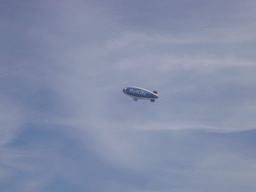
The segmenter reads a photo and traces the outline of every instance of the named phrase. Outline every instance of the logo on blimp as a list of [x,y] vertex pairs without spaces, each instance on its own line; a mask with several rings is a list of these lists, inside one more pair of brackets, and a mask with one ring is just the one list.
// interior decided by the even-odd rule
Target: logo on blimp
[[150,91],[146,89],[138,87],[127,87],[123,89],[123,92],[128,96],[132,97],[134,101],[137,101],[139,99],[150,100],[151,102],[155,102],[155,99],[159,98],[158,94],[157,96],[157,91]]
[[140,90],[135,90],[131,88],[129,91],[129,92],[140,95],[146,96],[146,92],[144,90],[138,89]]

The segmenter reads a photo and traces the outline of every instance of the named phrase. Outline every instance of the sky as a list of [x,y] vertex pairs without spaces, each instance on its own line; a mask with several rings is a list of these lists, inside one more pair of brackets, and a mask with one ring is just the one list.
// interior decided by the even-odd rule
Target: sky
[[[209,192],[222,191],[226,192],[255,191],[256,185],[256,20],[256,2],[252,0],[218,0],[214,1],[188,0],[135,1],[65,0],[61,1],[53,0],[34,1],[0,0],[0,181],[0,191],[7,192],[15,191],[24,192],[61,192],[65,191],[88,192]],[[136,102],[122,93],[122,89],[128,86],[136,86],[158,91],[159,98],[153,103],[142,100]]]

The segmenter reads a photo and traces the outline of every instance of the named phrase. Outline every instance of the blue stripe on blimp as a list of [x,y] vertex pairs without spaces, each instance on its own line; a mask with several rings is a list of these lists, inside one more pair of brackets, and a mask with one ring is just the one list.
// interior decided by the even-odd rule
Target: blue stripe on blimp
[[140,88],[132,87],[128,87],[124,89],[123,90],[124,93],[133,97],[141,98],[150,99],[154,99],[158,98],[158,96],[150,91]]

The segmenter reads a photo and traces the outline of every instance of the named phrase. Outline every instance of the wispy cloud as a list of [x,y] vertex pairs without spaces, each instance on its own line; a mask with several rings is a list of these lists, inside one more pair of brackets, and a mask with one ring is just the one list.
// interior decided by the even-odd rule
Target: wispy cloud
[[[241,191],[255,191],[255,119],[256,115],[255,86],[256,81],[255,54],[255,3],[251,1],[220,1],[214,2],[194,1],[128,2],[124,1],[92,2],[68,1],[50,1],[27,3],[16,1],[4,2],[0,12],[2,26],[0,80],[0,134],[0,187],[2,191],[134,191]],[[122,88],[131,85],[135,85],[158,91],[160,98],[154,103],[142,101],[134,102],[122,94]]]

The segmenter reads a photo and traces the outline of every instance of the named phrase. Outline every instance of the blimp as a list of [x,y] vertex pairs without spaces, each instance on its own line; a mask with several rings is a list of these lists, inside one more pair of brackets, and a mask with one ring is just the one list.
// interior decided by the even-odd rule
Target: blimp
[[157,91],[150,91],[146,89],[138,87],[132,86],[128,87],[127,87],[123,89],[124,94],[125,94],[130,97],[132,97],[134,101],[138,101],[138,99],[146,100],[150,100],[151,102],[155,102],[155,99],[159,98],[158,94],[157,96]]

